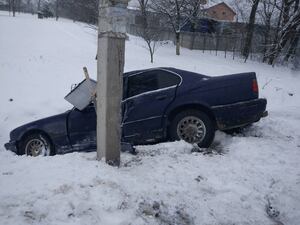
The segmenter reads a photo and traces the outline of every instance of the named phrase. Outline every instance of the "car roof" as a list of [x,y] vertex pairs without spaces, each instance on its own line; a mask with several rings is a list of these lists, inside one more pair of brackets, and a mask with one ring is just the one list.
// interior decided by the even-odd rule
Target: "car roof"
[[156,68],[152,68],[140,70],[137,70],[124,73],[124,76],[127,77],[132,75],[149,71],[156,70],[166,70],[177,74],[184,78],[188,77],[192,78],[206,78],[210,77],[202,74],[201,74],[189,71],[179,69],[171,67],[158,67]]

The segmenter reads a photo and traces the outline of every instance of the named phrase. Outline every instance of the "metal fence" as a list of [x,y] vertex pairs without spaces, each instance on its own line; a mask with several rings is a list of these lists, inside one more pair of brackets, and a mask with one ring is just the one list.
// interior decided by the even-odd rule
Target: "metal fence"
[[[224,52],[225,58],[228,52],[232,53],[233,58],[241,53],[244,45],[245,38],[245,34],[241,32],[240,33],[222,34],[213,33],[211,34],[207,33],[191,32],[181,32],[181,37],[180,42],[181,46],[193,50],[198,50],[214,52],[217,55],[219,51]],[[263,35],[256,33],[253,38],[252,44],[250,52],[250,57],[258,53],[262,53],[264,48],[264,44]],[[165,40],[170,40],[175,42],[175,37],[174,33],[170,30],[161,28],[152,30],[158,34],[158,40],[162,41]],[[137,36],[142,32],[142,28],[140,26],[133,24],[129,24],[127,27],[127,33]]]

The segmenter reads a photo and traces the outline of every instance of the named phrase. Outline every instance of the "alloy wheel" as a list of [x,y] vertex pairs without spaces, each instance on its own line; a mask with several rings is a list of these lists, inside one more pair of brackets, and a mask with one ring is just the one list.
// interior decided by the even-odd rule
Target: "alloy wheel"
[[200,143],[204,138],[206,134],[206,129],[205,125],[203,121],[197,117],[193,116],[187,116],[180,120],[177,126],[177,134],[179,138],[184,140],[189,143]]

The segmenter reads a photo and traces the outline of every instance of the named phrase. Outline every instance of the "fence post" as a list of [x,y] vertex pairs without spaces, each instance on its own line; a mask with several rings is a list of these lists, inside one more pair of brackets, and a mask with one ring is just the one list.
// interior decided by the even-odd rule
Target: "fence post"
[[235,53],[236,43],[236,39],[234,38],[233,52],[233,61],[235,58]]
[[227,55],[227,47],[228,41],[226,35],[225,38],[225,59]]
[[205,52],[206,44],[206,34],[204,34],[203,37],[203,54]]
[[219,35],[216,35],[216,50],[215,48],[216,52],[216,57],[218,53],[219,41]]

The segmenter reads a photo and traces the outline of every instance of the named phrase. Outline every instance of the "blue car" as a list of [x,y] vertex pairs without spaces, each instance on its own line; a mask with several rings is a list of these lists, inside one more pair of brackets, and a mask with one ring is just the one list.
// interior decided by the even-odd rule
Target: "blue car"
[[[183,139],[187,142],[197,144],[201,147],[209,147],[213,140],[216,130],[228,130],[245,126],[258,121],[267,114],[266,108],[267,100],[259,98],[257,79],[254,72],[212,77],[173,68],[156,68],[129,72],[124,74],[124,88],[122,106],[122,141],[135,145],[139,145]],[[10,132],[10,142],[5,144],[5,148],[21,155],[26,154],[31,156],[62,154],[75,151],[91,151],[96,150],[96,115],[94,106],[92,104],[81,111],[75,108],[64,113],[36,121],[19,127]]]

